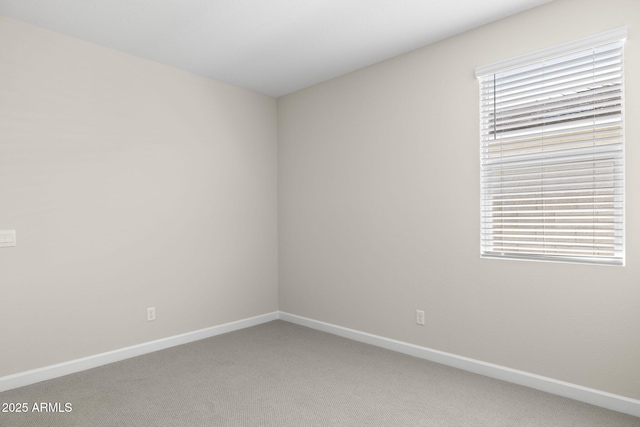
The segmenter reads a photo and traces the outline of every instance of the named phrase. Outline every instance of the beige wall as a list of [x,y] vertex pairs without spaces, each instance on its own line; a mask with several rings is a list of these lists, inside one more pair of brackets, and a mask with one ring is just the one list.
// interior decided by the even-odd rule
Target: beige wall
[[[245,318],[277,310],[277,160],[276,103],[274,99],[0,17],[0,229],[17,229],[18,247],[0,249],[0,376],[7,375]],[[150,306],[156,306],[158,320],[146,323],[146,310]]]
[[[636,0],[556,0],[558,1],[278,99],[279,149],[280,310],[295,314],[634,398],[640,399],[640,212],[640,84],[635,77],[640,76],[640,2]],[[479,259],[479,172],[478,85],[473,73],[476,67],[619,27],[628,26],[629,38],[626,44],[627,267],[616,267]],[[415,325],[415,309],[425,310],[427,326]]]

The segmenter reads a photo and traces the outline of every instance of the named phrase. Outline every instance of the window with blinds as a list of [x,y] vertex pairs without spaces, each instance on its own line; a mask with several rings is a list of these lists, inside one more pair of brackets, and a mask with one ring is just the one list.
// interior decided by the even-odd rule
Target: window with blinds
[[626,36],[626,29],[619,29],[557,48],[476,69],[480,84],[481,144],[481,256],[489,257],[561,261],[624,265],[624,212],[623,41]]

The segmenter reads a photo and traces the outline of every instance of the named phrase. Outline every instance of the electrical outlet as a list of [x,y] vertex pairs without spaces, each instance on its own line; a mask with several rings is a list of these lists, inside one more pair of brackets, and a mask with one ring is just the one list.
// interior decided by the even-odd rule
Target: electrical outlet
[[425,315],[424,311],[420,310],[416,310],[416,324],[423,325],[425,325]]
[[156,314],[155,307],[150,307],[148,308],[147,309],[147,321],[152,321],[156,320]]

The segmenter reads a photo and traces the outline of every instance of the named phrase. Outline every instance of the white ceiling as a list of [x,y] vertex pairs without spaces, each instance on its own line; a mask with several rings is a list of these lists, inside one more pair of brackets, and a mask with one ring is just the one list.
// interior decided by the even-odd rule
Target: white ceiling
[[355,70],[553,0],[0,0],[0,15],[19,20],[115,49],[273,96],[280,96]]

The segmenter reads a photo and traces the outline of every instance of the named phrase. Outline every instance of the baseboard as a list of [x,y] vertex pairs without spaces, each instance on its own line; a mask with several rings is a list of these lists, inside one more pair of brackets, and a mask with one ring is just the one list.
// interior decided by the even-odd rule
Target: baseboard
[[546,392],[634,416],[640,417],[640,401],[622,396],[565,382],[534,374],[453,354],[411,344],[307,318],[280,311],[277,318],[285,321],[387,349],[489,377],[529,387]]
[[63,376],[149,353],[211,337],[275,320],[279,317],[277,312],[265,314],[195,331],[124,348],[41,368],[3,377],[0,377],[0,392]]

